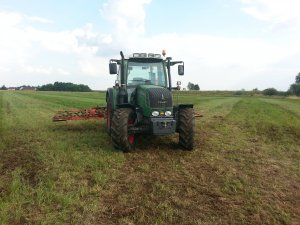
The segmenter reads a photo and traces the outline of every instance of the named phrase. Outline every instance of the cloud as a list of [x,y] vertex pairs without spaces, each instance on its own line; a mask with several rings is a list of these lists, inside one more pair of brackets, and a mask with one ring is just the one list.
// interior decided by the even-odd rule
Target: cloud
[[[46,26],[51,20],[30,16],[15,12],[0,12],[0,28],[3,35],[0,36],[0,80],[9,86],[21,85],[25,82],[35,85],[61,80],[81,83],[85,83],[96,89],[104,89],[112,85],[115,77],[108,77],[108,59],[118,57],[119,51],[123,50],[125,54],[136,52],[150,52],[159,53],[163,49],[167,49],[167,54],[177,60],[184,60],[186,76],[182,77],[176,76],[176,68],[172,71],[174,75],[173,81],[180,79],[185,87],[189,81],[199,84],[201,89],[215,89],[266,88],[270,86],[283,90],[287,88],[297,71],[297,63],[292,66],[287,62],[299,62],[300,43],[292,43],[273,44],[266,40],[255,38],[246,38],[226,37],[197,33],[190,34],[164,33],[151,36],[145,36],[145,19],[146,15],[145,6],[151,2],[150,0],[110,0],[101,7],[101,14],[112,25],[113,29],[111,33],[96,30],[92,24],[88,23],[83,27],[55,32],[46,30]],[[291,21],[277,18],[285,18],[278,8],[266,8],[271,4],[265,0],[243,0],[244,12],[264,21]],[[35,22],[45,23],[45,28],[35,28]],[[290,17],[297,21],[296,15]]]
[[299,15],[300,2],[297,0],[239,0],[244,4],[244,8],[243,6],[241,10],[259,20],[260,20],[272,23],[272,28],[278,28],[276,27],[294,29],[298,29],[300,22],[300,13]]
[[[140,51],[145,51],[144,46],[157,52],[163,49],[167,49],[167,54],[173,57],[174,60],[185,60],[185,77],[178,77],[176,69],[172,72],[174,76],[173,80],[180,79],[185,87],[189,81],[199,83],[202,89],[237,89],[244,88],[251,89],[256,87],[261,88],[265,88],[271,85],[280,89],[286,89],[289,83],[281,80],[289,80],[288,76],[292,76],[296,73],[286,69],[281,69],[280,72],[274,73],[277,69],[288,67],[281,63],[293,55],[293,51],[297,51],[294,47],[279,46],[270,44],[266,41],[249,38],[239,38],[217,37],[209,35],[193,34],[163,34],[150,38],[146,37],[135,43],[136,47]],[[260,82],[265,79],[267,82]],[[269,79],[270,75],[274,79]]]
[[[35,21],[38,17],[28,17],[19,13],[9,12],[0,12],[0,27],[3,33],[0,37],[0,42],[1,50],[0,55],[1,59],[0,64],[6,65],[12,63],[23,63],[27,60],[32,60],[32,57],[36,57],[40,51],[51,52],[57,54],[73,54],[79,57],[82,54],[95,54],[97,50],[95,48],[96,44],[92,46],[88,44],[84,44],[79,41],[81,37],[89,37],[85,41],[87,42],[92,35],[94,35],[91,30],[87,29],[88,24],[84,27],[71,30],[66,30],[58,32],[54,32],[38,29],[27,23],[28,18],[34,18]],[[103,39],[103,43],[108,43],[110,38],[104,35]],[[45,22],[40,18],[37,20]]]
[[3,72],[9,72],[11,70],[5,67],[1,67],[0,65],[0,71]]
[[100,9],[102,16],[112,23],[115,27],[117,34],[122,34],[123,36],[128,35],[140,35],[144,34],[144,22],[146,15],[144,7],[145,5],[150,3],[152,0],[110,0],[103,5],[102,9]]
[[3,28],[9,28],[19,24],[22,21],[23,17],[20,13],[9,12],[1,11],[0,12],[0,27]]
[[24,17],[30,21],[41,23],[49,24],[54,22],[53,21],[45,18],[34,16],[26,16]]
[[60,68],[57,69],[58,74],[63,75],[70,75],[70,72],[65,70],[66,69]]
[[45,74],[48,75],[52,73],[53,69],[54,68],[49,67],[45,67],[41,66],[36,67],[29,65],[24,65],[23,68],[24,68],[24,72],[29,73]]
[[[144,36],[145,26],[144,22],[146,14],[145,11],[145,5],[150,3],[150,1],[140,1],[110,0],[105,4],[101,10],[102,15],[112,23],[114,31],[110,37],[112,41],[109,45],[103,46],[97,51],[100,56],[103,52],[118,52],[123,49],[124,53],[139,52],[159,52],[163,49],[167,49],[168,53],[175,59],[185,59],[187,76],[181,78],[184,85],[190,80],[197,82],[201,82],[200,86],[205,89],[236,89],[239,87],[250,88],[259,87],[260,78],[251,80],[251,77],[258,77],[262,78],[270,74],[274,74],[281,79],[289,73],[274,73],[277,67],[282,66],[281,62],[292,56],[300,50],[300,46],[291,44],[277,45],[272,44],[267,40],[251,38],[237,38],[208,35],[199,33],[189,34],[165,33],[152,36]],[[292,18],[297,21],[299,17],[297,13],[294,14],[296,1],[288,1],[293,5],[288,7],[293,13],[287,18],[283,9],[284,1],[278,1],[272,5],[276,0],[271,1],[263,0],[241,0],[245,6],[243,10],[247,13],[261,20],[268,21],[272,23],[287,22],[291,23]],[[274,86],[283,89],[287,87],[283,82],[278,83],[274,78]],[[130,7],[132,3],[136,8]],[[270,67],[275,68],[270,71]],[[263,85],[268,85],[265,81]],[[174,79],[178,79],[175,75]]]

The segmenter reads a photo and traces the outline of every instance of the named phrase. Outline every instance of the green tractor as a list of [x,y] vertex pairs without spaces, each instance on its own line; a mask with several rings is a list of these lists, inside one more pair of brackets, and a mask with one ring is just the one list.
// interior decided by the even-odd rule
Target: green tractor
[[[179,133],[179,146],[185,150],[192,150],[194,146],[195,120],[194,108],[192,104],[173,104],[172,90],[179,87],[172,88],[171,77],[171,67],[178,64],[178,75],[184,75],[184,62],[180,61],[172,61],[171,57],[165,57],[165,51],[162,58],[161,54],[145,53],[135,53],[128,57],[124,57],[123,53],[120,51],[121,59],[111,59],[109,65],[110,74],[117,74],[117,78],[114,87],[108,89],[106,94],[107,110],[107,130],[111,138],[114,147],[123,151],[127,152],[134,148],[136,134],[158,135],[166,135],[175,133]],[[176,85],[180,85],[179,81]]]

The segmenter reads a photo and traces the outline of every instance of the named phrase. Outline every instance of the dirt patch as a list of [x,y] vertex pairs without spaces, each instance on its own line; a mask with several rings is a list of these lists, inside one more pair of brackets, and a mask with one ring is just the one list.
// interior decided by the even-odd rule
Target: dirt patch
[[1,165],[0,176],[3,177],[8,176],[10,173],[18,168],[21,169],[21,175],[28,184],[32,186],[36,186],[38,184],[39,180],[39,175],[38,177],[39,172],[42,168],[42,163],[41,161],[37,159],[36,155],[33,151],[27,150],[20,148],[12,150],[9,151],[5,150],[1,152],[1,157],[0,162],[2,166]]

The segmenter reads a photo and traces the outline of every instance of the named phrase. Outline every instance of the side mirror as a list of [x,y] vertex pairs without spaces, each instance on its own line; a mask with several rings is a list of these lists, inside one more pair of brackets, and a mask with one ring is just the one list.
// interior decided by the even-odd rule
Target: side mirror
[[109,63],[109,73],[112,74],[117,74],[118,70],[117,67],[117,63]]
[[183,74],[184,76],[184,65],[178,65],[178,75],[182,76]]

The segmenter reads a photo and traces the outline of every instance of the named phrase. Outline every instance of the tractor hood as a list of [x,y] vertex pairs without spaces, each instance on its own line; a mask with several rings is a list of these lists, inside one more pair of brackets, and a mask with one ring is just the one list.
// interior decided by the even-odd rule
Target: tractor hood
[[137,86],[133,94],[130,99],[130,103],[134,103],[143,109],[143,112],[144,116],[150,117],[151,113],[155,110],[160,111],[168,111],[166,110],[172,111],[173,105],[172,97],[172,93],[166,88],[160,86],[152,85],[141,85]]

